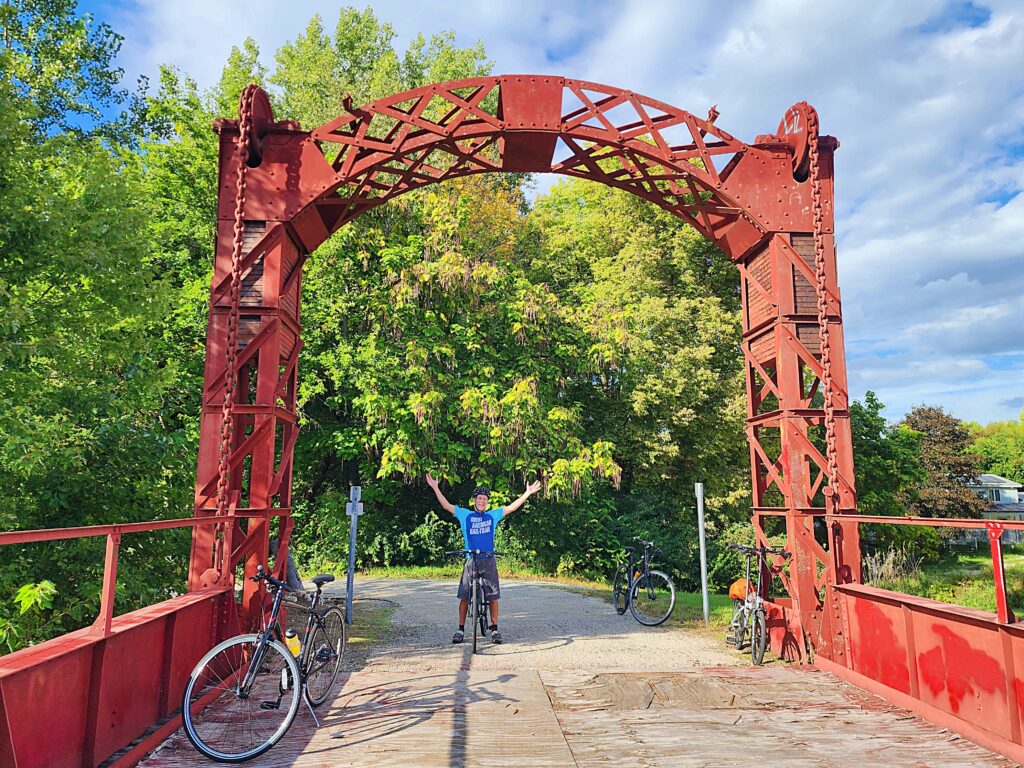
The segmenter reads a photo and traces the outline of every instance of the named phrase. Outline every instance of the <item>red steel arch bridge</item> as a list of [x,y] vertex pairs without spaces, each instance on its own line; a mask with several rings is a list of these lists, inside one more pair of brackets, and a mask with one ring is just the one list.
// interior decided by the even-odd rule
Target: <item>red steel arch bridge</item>
[[[251,580],[235,598],[236,571],[251,575],[266,560],[273,521],[277,521],[283,565],[290,531],[292,459],[298,432],[296,399],[301,338],[300,297],[304,259],[331,235],[359,215],[410,190],[462,176],[498,172],[547,172],[587,178],[630,192],[677,215],[718,246],[735,263],[740,281],[754,529],[763,542],[767,518],[782,517],[793,559],[783,578],[788,596],[771,603],[770,630],[773,648],[788,659],[827,670],[995,750],[1024,762],[1021,707],[1024,694],[1024,632],[1008,607],[1002,568],[1001,532],[1024,524],[988,523],[998,608],[995,615],[862,585],[859,528],[866,523],[984,527],[983,521],[858,516],[834,233],[833,156],[839,142],[820,133],[817,112],[805,102],[792,106],[775,129],[746,144],[718,126],[714,108],[705,118],[628,90],[556,76],[506,75],[431,84],[356,107],[346,96],[342,115],[310,132],[293,122],[276,122],[265,93],[252,85],[243,91],[239,120],[217,121],[220,144],[217,239],[211,292],[198,466],[192,517],[158,522],[0,534],[0,545],[105,535],[106,566],[100,614],[93,626],[0,658],[0,765],[97,766],[121,749],[119,764],[133,764],[173,729],[183,686],[194,662],[217,641],[255,623],[260,609]],[[187,593],[115,618],[114,590],[120,541],[136,532],[177,527],[193,530]],[[39,723],[47,723],[48,739],[39,739]]]

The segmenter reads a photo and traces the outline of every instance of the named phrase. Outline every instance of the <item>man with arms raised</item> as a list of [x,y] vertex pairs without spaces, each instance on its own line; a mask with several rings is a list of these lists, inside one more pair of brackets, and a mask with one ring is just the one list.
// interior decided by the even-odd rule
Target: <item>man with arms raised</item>
[[[503,508],[488,509],[489,490],[481,485],[475,488],[472,495],[473,510],[452,505],[440,491],[437,480],[428,472],[426,480],[444,509],[456,516],[461,526],[466,549],[490,553],[494,552],[494,534],[497,523],[504,517],[519,509],[541,486],[540,482],[532,482],[520,497]],[[500,584],[494,556],[477,559],[477,570],[480,574],[484,594],[490,605],[490,632],[493,643],[499,644],[503,641],[498,628],[498,602],[500,598]],[[468,555],[458,590],[459,605],[458,616],[458,628],[452,639],[452,643],[461,643],[464,638],[464,628],[471,591],[473,561]]]

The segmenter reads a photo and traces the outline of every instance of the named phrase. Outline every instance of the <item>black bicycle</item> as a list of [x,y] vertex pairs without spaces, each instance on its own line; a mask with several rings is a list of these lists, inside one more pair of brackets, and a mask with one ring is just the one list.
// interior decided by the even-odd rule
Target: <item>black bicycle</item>
[[[746,572],[744,582],[746,589],[745,600],[734,599],[734,613],[726,634],[726,641],[736,646],[737,650],[742,650],[749,632],[752,663],[756,665],[762,664],[768,642],[766,619],[761,579],[763,573],[768,573],[769,580],[773,571],[767,560],[767,555],[779,555],[789,559],[790,553],[781,548],[758,546],[753,547],[729,542],[728,547],[738,551],[746,557]],[[751,561],[756,557],[757,587],[751,583]]]
[[613,584],[613,602],[616,610],[621,616],[628,609],[637,621],[646,626],[657,626],[666,621],[673,611],[676,599],[674,585],[668,575],[661,571],[651,569],[651,562],[653,555],[662,551],[651,542],[640,539],[633,539],[644,547],[642,556],[636,556],[634,547],[625,547],[626,555],[625,562],[617,569]]
[[482,575],[476,567],[477,558],[497,558],[503,556],[504,552],[487,552],[480,550],[459,550],[445,552],[449,556],[457,556],[465,559],[472,558],[473,566],[471,573],[471,594],[467,619],[473,625],[473,633],[472,652],[477,654],[478,637],[486,637],[488,630],[489,602],[482,587]]
[[[345,621],[341,610],[335,607],[318,611],[323,585],[334,581],[334,575],[322,574],[312,579],[317,588],[310,605],[304,632],[298,639],[302,646],[296,655],[287,647],[278,617],[285,591],[301,592],[272,577],[260,565],[252,581],[266,584],[273,597],[272,609],[262,632],[232,637],[215,646],[197,663],[185,687],[182,703],[182,717],[186,735],[196,749],[206,756],[220,762],[240,763],[264,753],[281,739],[295,718],[302,698],[319,726],[313,708],[325,702],[338,676],[345,647]],[[296,642],[289,631],[288,641]]]

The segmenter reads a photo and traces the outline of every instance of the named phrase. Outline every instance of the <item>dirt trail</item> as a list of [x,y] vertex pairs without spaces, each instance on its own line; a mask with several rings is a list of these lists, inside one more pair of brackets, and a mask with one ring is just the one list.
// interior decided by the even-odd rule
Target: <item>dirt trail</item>
[[679,628],[641,626],[629,614],[618,616],[609,602],[546,583],[503,580],[499,626],[506,642],[493,646],[489,639],[482,642],[481,652],[471,659],[470,643],[453,647],[450,639],[456,627],[456,584],[429,580],[361,579],[356,582],[356,599],[385,600],[397,604],[394,616],[395,635],[391,641],[371,651],[360,665],[368,671],[449,671],[467,668],[471,661],[473,670],[588,669],[602,671],[625,669],[670,670],[695,667],[746,665],[749,656],[729,651],[723,640],[700,632]]

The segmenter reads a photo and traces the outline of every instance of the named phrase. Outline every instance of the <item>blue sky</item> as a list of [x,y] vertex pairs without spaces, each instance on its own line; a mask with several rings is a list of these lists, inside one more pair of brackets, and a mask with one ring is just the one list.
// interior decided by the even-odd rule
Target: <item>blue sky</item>
[[[818,107],[823,129],[842,142],[836,158],[838,255],[852,396],[875,390],[893,420],[918,403],[941,405],[959,417],[983,422],[1016,417],[1024,406],[1024,150],[1024,3],[1014,0],[971,2],[932,0],[863,3],[803,0],[692,2],[673,0],[458,2],[381,0],[372,4],[378,18],[394,25],[401,49],[417,34],[453,30],[460,46],[483,41],[496,73],[550,73],[622,86],[700,114],[717,103],[720,126],[744,141],[774,130],[787,106],[804,99]],[[171,63],[207,87],[215,82],[232,46],[252,35],[271,65],[275,48],[299,34],[315,12],[331,27],[341,4],[307,0],[219,0],[91,0],[81,5],[126,37],[120,61],[130,79]]]

